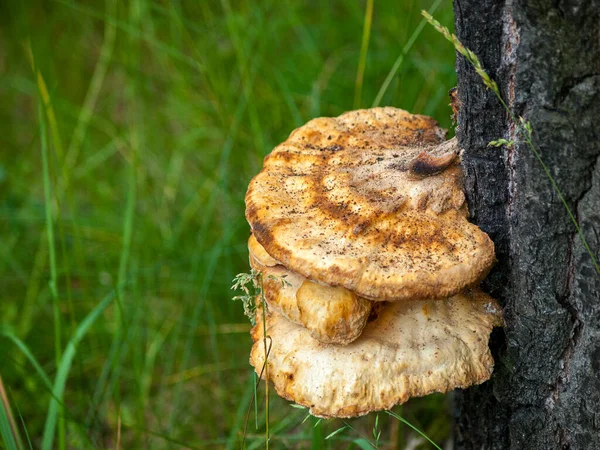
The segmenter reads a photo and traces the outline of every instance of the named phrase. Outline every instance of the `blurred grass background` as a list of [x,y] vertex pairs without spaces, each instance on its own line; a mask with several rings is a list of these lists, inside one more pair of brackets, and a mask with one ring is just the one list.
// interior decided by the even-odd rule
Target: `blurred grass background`
[[[239,448],[246,412],[254,395],[252,370],[248,363],[250,326],[230,290],[232,277],[248,270],[246,242],[250,230],[244,218],[244,192],[251,177],[259,171],[263,157],[297,127],[314,117],[337,115],[356,106],[389,105],[432,116],[447,128],[451,127],[447,91],[455,85],[454,52],[431,27],[420,28],[420,9],[435,9],[435,17],[452,28],[451,1],[374,1],[369,40],[363,33],[369,3],[362,1],[279,2],[270,0],[172,1],[38,1],[0,2],[0,370],[6,394],[26,448]],[[433,448],[410,429],[385,414],[379,414],[380,440],[373,437],[376,414],[352,421],[318,421],[271,394],[271,448],[374,448],[368,441],[382,448]],[[394,410],[442,445],[450,434],[449,406],[444,395],[412,400]],[[246,440],[247,448],[264,448],[264,384],[258,390],[258,417],[250,416]],[[362,48],[365,52],[363,81],[357,83]],[[61,382],[65,382],[63,397],[55,397]],[[349,425],[344,431],[325,439],[331,432]]]

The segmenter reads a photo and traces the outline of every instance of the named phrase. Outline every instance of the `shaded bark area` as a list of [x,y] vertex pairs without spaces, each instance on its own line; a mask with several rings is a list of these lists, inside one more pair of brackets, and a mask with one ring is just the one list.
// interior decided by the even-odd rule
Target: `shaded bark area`
[[[457,62],[460,108],[457,134],[461,148],[469,204],[473,221],[489,234],[496,244],[498,263],[484,284],[485,289],[501,301],[505,309],[506,329],[494,335],[491,344],[497,361],[492,381],[457,394],[455,441],[456,449],[600,449],[600,279],[565,208],[532,150],[524,144],[499,149],[487,147],[489,141],[500,138],[515,139],[515,130],[492,92],[488,91],[466,61],[459,57]],[[460,40],[478,55],[488,73],[499,83],[503,97],[515,115],[529,119],[534,131],[534,142],[572,210],[597,260],[600,256],[600,4],[593,1],[529,0],[502,1],[480,0],[454,0],[456,28]]]

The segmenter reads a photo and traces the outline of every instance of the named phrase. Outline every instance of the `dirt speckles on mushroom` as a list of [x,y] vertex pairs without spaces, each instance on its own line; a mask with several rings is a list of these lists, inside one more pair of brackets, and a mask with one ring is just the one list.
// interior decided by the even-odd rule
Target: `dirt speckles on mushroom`
[[[484,278],[494,260],[493,244],[486,234],[467,221],[461,171],[457,163],[458,148],[455,140],[443,142],[443,132],[431,119],[392,108],[375,108],[347,113],[337,118],[314,119],[294,132],[266,158],[263,170],[251,181],[246,197],[247,217],[256,238],[271,256],[288,268],[310,279],[336,286],[343,286],[365,298],[396,300],[452,295]],[[333,141],[341,147],[336,152],[322,151]],[[290,176],[292,172],[301,172],[302,176]]]

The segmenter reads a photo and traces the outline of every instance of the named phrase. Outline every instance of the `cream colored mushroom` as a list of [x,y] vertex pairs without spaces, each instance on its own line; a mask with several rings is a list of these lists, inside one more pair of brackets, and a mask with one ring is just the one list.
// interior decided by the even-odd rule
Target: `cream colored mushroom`
[[[291,322],[275,311],[269,313],[266,324],[271,345],[268,358],[269,376],[280,396],[310,409],[311,414],[321,417],[355,417],[374,411],[388,409],[412,397],[466,387],[486,381],[492,373],[493,360],[488,348],[488,341],[491,330],[502,323],[501,309],[494,300],[479,290],[473,290],[450,298],[423,301],[413,300],[391,303],[382,310],[377,320],[369,323],[359,338],[347,346],[339,346],[324,344],[312,338],[306,329]],[[251,332],[255,342],[249,360],[259,375],[265,360],[262,327],[257,325]]]
[[293,322],[304,326],[312,337],[324,343],[345,345],[355,340],[360,335],[366,324],[371,311],[372,302],[362,298],[342,287],[331,287],[313,282],[287,269],[269,256],[256,240],[251,236],[249,240],[250,260],[251,266],[262,273],[264,295],[269,307],[274,309]]
[[450,296],[478,282],[486,275],[494,261],[494,246],[488,236],[468,221],[461,172],[455,157],[458,151],[455,139],[443,143],[444,133],[432,119],[393,108],[374,108],[346,113],[336,118],[314,119],[295,131],[265,159],[263,170],[251,181],[246,197],[246,216],[256,238],[270,256],[291,270],[311,280],[334,286],[342,286],[362,297],[373,300],[408,300]]

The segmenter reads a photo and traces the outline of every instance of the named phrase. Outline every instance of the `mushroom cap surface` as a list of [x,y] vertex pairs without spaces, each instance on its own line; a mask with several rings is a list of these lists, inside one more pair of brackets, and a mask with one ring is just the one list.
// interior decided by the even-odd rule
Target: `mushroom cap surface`
[[461,171],[456,161],[447,155],[459,151],[455,140],[443,142],[444,131],[432,119],[387,107],[349,112],[336,118],[317,118],[291,133],[287,141],[275,148],[265,159],[262,171],[251,181],[246,196],[246,216],[256,238],[268,255],[306,278],[333,286],[342,286],[362,297],[374,300],[404,300],[452,295],[485,277],[494,261],[494,247],[487,235],[467,221]]
[[[492,298],[477,289],[443,300],[394,302],[386,305],[375,321],[369,322],[359,338],[347,346],[337,346],[321,343],[311,337],[306,329],[293,323],[273,310],[268,315],[266,325],[271,345],[268,358],[268,374],[279,395],[289,400],[310,408],[310,413],[319,417],[355,417],[374,411],[389,409],[414,397],[466,387],[486,381],[491,375],[494,362],[487,345],[492,327],[500,325],[502,319],[500,307]],[[259,375],[264,363],[264,354],[262,325],[253,327],[252,334],[254,342],[249,361]]]
[[358,338],[363,330],[371,313],[372,302],[362,298],[342,287],[330,287],[313,282],[281,265],[268,266],[272,259],[251,236],[249,240],[250,260],[251,266],[262,273],[264,297],[270,308],[274,309],[291,321],[301,325],[306,328],[311,336],[321,342],[331,344],[346,345]]

